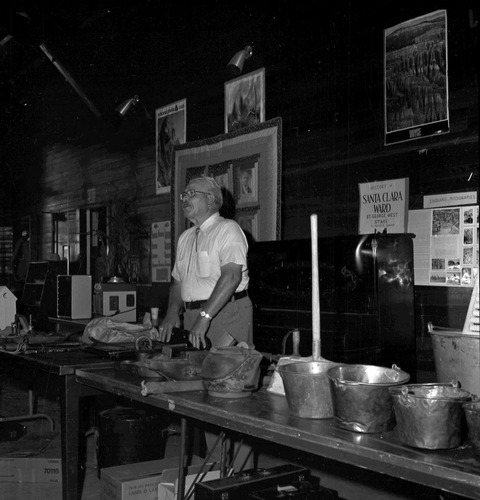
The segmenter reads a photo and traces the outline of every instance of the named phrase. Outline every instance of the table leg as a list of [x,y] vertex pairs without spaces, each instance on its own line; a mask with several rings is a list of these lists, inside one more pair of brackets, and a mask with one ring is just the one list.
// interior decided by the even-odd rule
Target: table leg
[[61,448],[62,470],[62,496],[63,500],[78,500],[81,498],[80,478],[79,472],[80,468],[80,449],[85,443],[80,443],[81,420],[80,417],[80,398],[102,394],[102,392],[79,383],[75,382],[75,377],[73,374],[60,377],[61,381],[60,401],[61,419]]
[[181,420],[181,440],[179,462],[178,487],[178,498],[183,500],[185,492],[185,470],[186,464],[185,460],[188,441],[187,431],[188,432],[187,426],[187,422],[186,418],[182,417]]
[[79,436],[79,391],[73,375],[67,375],[62,378],[62,384],[60,396],[61,422],[61,447],[62,469],[62,496],[63,500],[78,500],[79,496],[78,485],[78,480],[79,458],[78,454]]

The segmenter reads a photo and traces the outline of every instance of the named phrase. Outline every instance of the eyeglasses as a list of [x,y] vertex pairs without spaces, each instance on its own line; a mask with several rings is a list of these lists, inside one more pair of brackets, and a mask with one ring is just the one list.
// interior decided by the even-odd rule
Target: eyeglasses
[[200,191],[194,189],[190,189],[180,193],[180,200],[183,201],[188,200],[193,197],[197,194],[204,194],[208,195],[211,194],[211,193]]

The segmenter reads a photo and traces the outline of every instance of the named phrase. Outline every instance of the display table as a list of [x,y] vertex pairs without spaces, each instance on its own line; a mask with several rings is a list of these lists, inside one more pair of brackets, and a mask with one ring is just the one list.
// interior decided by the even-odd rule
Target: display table
[[49,323],[53,324],[56,333],[82,333],[86,326],[92,319],[68,319],[53,317],[48,318]]
[[82,397],[104,394],[89,386],[75,382],[75,369],[96,366],[108,367],[114,366],[112,361],[106,360],[80,349],[63,352],[19,354],[5,350],[0,350],[0,369],[14,380],[19,380],[25,383],[36,394],[59,398],[61,419],[60,425],[61,437],[62,489],[62,500],[77,500],[79,496],[79,459],[80,401]]
[[[246,398],[236,399],[213,398],[204,391],[195,391],[142,396],[140,385],[129,382],[111,367],[78,368],[75,379],[81,384],[107,392],[128,397],[156,407],[172,411],[182,417],[182,424],[188,418],[215,425],[223,429],[234,431],[334,460],[442,490],[472,498],[480,498],[480,457],[476,456],[473,446],[467,441],[457,449],[438,451],[425,451],[402,445],[397,438],[395,431],[378,434],[363,434],[340,429],[335,424],[334,419],[312,420],[290,416],[286,398],[269,392],[263,389]],[[186,430],[186,426],[182,425],[182,432]]]

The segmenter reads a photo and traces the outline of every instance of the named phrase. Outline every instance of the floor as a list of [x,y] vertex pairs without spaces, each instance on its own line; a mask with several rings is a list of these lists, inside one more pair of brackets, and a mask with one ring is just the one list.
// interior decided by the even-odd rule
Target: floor
[[[259,455],[258,467],[267,468],[284,463],[294,463],[310,468],[315,476],[320,477],[320,485],[337,491],[342,500],[366,499],[371,500],[408,500],[420,498],[428,500],[449,500],[461,498],[387,476],[299,452],[294,452],[273,444]],[[2,482],[0,478],[0,500],[61,500],[61,486],[56,484]],[[4,377],[0,382],[0,415],[3,417],[28,414],[28,391]],[[81,500],[101,500],[93,428],[86,434],[87,448],[86,475],[82,490]],[[51,427],[46,419],[24,422],[27,429],[26,435],[18,439],[16,443],[20,449],[27,437],[43,433],[48,436]],[[59,406],[57,402],[44,399],[39,396],[37,412],[49,414],[59,428]],[[165,456],[178,456],[179,437],[174,435],[167,440]],[[59,448],[59,435],[50,444]]]

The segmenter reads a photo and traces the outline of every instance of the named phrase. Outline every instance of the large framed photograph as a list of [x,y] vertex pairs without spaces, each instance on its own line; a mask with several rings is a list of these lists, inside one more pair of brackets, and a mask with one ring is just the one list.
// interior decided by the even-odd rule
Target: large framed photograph
[[224,204],[220,211],[221,215],[235,219],[256,241],[268,241],[280,239],[281,222],[280,218],[282,149],[282,122],[280,117],[266,122],[204,140],[189,143],[176,147],[172,179],[171,213],[172,221],[172,251],[170,255],[175,256],[175,246],[181,233],[190,226],[190,221],[183,216],[180,199],[180,194],[192,179],[202,176],[210,176],[218,179],[224,191]]
[[237,207],[241,207],[246,205],[250,205],[258,203],[258,155],[251,155],[253,156],[238,159],[233,166],[234,188],[234,197]]
[[408,141],[450,132],[449,115],[447,28],[446,10],[439,10],[397,25],[384,31],[384,65],[385,69],[384,84],[385,134],[384,140],[386,145]]
[[156,125],[156,194],[170,193],[171,175],[173,165],[175,158],[174,152],[175,146],[186,142],[186,99],[184,99],[156,109],[155,115]]
[[245,127],[265,122],[265,67],[229,81],[224,84],[225,94],[225,134]]

